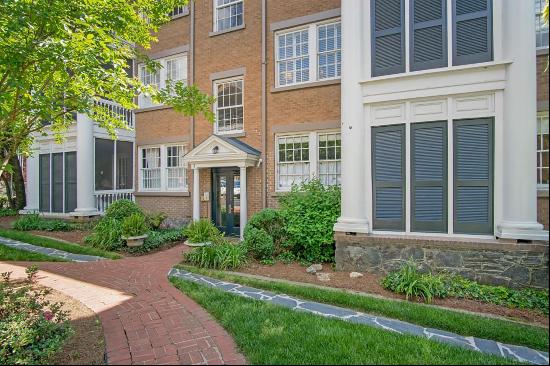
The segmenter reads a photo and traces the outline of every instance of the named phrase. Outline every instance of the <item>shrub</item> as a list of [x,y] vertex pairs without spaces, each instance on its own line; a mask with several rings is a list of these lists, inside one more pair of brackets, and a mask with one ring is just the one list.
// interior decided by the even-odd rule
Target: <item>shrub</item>
[[50,356],[59,350],[72,333],[71,329],[68,323],[68,313],[62,310],[62,303],[51,303],[45,298],[51,291],[47,289],[37,289],[35,285],[37,267],[29,267],[27,271],[27,280],[22,284],[10,281],[10,273],[2,274],[3,280],[0,286],[0,364],[44,364]]
[[139,214],[144,216],[142,209],[134,202],[130,200],[118,200],[114,202],[109,206],[105,212],[105,218],[114,219],[121,221],[133,214]]
[[149,213],[145,215],[146,223],[151,229],[156,230],[160,229],[161,226],[165,220],[166,220],[167,216],[165,213],[161,212],[159,213]]
[[284,218],[286,237],[286,245],[290,246],[299,259],[311,262],[330,262],[334,261],[333,228],[340,214],[341,199],[340,188],[335,186],[324,187],[318,179],[292,186],[291,192],[280,197],[281,214]]
[[151,251],[176,242],[183,240],[185,237],[181,229],[163,229],[158,231],[150,231],[146,234],[149,235],[145,239],[143,245],[136,247],[129,247],[125,249],[131,253],[146,253]]
[[133,213],[133,214],[125,218],[122,223],[122,235],[125,237],[133,237],[142,235],[146,233],[149,229],[145,221],[145,217],[138,213]]
[[86,243],[87,243],[94,247],[106,250],[115,250],[120,249],[123,245],[122,234],[123,236],[122,227],[122,223],[118,219],[103,217],[98,223],[91,234],[85,238]]
[[389,273],[382,281],[382,285],[387,289],[395,292],[405,294],[408,300],[410,296],[424,299],[427,303],[431,301],[433,297],[443,298],[450,297],[471,299],[484,302],[516,308],[539,310],[545,314],[549,313],[549,297],[548,290],[520,289],[512,289],[500,286],[483,285],[471,280],[466,279],[460,276],[443,273],[439,274],[420,273],[414,261],[410,260],[397,271]]
[[15,230],[24,231],[36,230],[47,231],[70,231],[75,229],[75,226],[73,224],[60,220],[47,220],[41,217],[38,213],[32,214],[24,215],[19,218],[13,223],[13,227]]
[[8,204],[8,200],[7,196],[3,195],[0,195],[0,209],[2,209],[7,208]]
[[202,219],[193,222],[188,225],[183,231],[189,242],[194,243],[200,243],[209,242],[213,241],[222,236],[222,234],[214,225],[210,220],[206,219]]
[[283,252],[276,257],[277,260],[286,264],[289,264],[293,262],[297,259],[293,252]]
[[284,219],[280,212],[274,209],[268,208],[253,215],[247,223],[245,231],[245,238],[246,236],[246,232],[249,228],[253,228],[265,231],[268,235],[272,237],[276,252],[280,251],[280,247],[285,238]]
[[0,217],[14,216],[18,215],[18,211],[17,209],[3,208],[0,207]]
[[246,262],[247,251],[245,246],[241,244],[234,244],[224,239],[220,239],[214,244],[206,246],[194,248],[192,251],[183,254],[185,261],[202,268],[210,268],[223,270],[239,268],[245,264]]
[[244,235],[244,244],[251,255],[256,259],[260,260],[264,260],[273,258],[275,251],[275,247],[273,238],[266,231],[253,227],[247,228]]

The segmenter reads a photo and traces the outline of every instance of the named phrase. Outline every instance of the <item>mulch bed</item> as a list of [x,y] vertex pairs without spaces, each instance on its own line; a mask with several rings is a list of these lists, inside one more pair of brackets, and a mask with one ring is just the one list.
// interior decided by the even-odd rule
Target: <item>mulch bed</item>
[[[404,295],[397,294],[386,290],[380,285],[381,276],[372,274],[363,273],[363,277],[353,279],[349,277],[349,272],[333,271],[331,264],[324,264],[321,273],[327,273],[330,277],[330,281],[320,281],[316,275],[307,273],[304,267],[297,263],[286,264],[278,262],[271,266],[267,265],[263,265],[257,262],[250,262],[247,267],[237,270],[239,272],[292,281],[310,283],[330,287],[346,289],[378,295],[388,298],[401,299],[405,299]],[[460,309],[478,313],[486,313],[506,317],[515,320],[549,326],[549,317],[535,310],[518,309],[466,299],[447,298],[445,299],[434,299],[431,304],[452,308]]]
[[62,348],[49,360],[48,364],[59,365],[101,365],[105,364],[104,359],[105,345],[103,331],[99,318],[93,311],[80,302],[56,290],[52,290],[52,292],[47,298],[53,302],[64,302],[63,309],[70,311],[70,323],[75,333]]

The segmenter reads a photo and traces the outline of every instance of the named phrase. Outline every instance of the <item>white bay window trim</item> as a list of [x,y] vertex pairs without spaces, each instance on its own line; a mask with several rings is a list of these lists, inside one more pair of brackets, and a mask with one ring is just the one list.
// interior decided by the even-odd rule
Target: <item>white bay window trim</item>
[[[340,79],[340,76],[319,78],[319,64],[320,60],[319,47],[319,27],[335,24],[340,24],[340,19],[331,19],[327,20],[276,32],[274,37],[275,43],[275,48],[274,48],[276,64],[275,69],[275,75],[276,87],[284,87],[296,85],[300,85],[314,82],[327,80]],[[291,82],[280,83],[281,65],[288,61],[297,59],[303,56],[295,56],[295,48],[293,51],[293,57],[289,57],[281,58],[279,49],[282,36],[288,35],[303,31],[307,31],[308,39],[307,43],[308,51],[307,57],[309,61],[308,64],[308,75],[307,80],[296,81],[296,70],[294,65],[293,71],[294,75]],[[335,52],[341,52],[340,49],[335,49]],[[294,41],[292,45],[294,48]]]
[[[139,182],[139,191],[144,192],[188,192],[187,170],[183,162],[183,158],[187,151],[185,144],[164,144],[160,145],[143,146],[139,147],[139,174],[138,178]],[[144,153],[158,151],[160,156],[150,158],[157,161],[150,160],[151,166],[144,167]],[[171,166],[168,161],[169,158],[176,159],[177,166]],[[157,181],[156,185],[147,184],[146,180]],[[173,155],[173,151],[168,152],[174,148],[178,149],[177,155]],[[179,184],[174,184],[174,181],[179,182]]]

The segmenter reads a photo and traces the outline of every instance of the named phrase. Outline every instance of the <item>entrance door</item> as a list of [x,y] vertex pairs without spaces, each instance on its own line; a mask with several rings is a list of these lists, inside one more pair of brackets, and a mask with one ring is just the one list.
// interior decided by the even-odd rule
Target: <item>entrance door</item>
[[240,235],[240,172],[238,168],[216,168],[212,170],[213,174],[212,215],[216,226],[227,235]]

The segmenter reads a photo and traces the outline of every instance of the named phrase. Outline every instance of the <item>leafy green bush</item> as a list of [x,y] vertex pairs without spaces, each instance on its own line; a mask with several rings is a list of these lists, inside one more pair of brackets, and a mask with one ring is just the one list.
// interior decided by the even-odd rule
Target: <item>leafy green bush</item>
[[282,196],[279,201],[281,208],[280,212],[284,219],[286,236],[285,245],[292,247],[292,251],[296,254],[298,258],[312,262],[334,262],[333,228],[340,214],[341,199],[340,188],[336,186],[323,186],[319,180],[313,180],[299,185],[294,185],[289,193]]
[[214,225],[210,220],[206,219],[202,219],[200,220],[194,221],[187,226],[183,231],[189,242],[194,243],[202,243],[209,242],[213,241],[222,236],[222,234]]
[[183,233],[182,229],[162,229],[157,231],[151,231],[147,232],[147,237],[144,241],[143,245],[135,247],[129,247],[125,249],[131,253],[146,253],[164,246],[169,245],[175,242],[182,241],[185,237]]
[[36,230],[47,231],[71,231],[75,229],[74,225],[65,221],[59,220],[47,220],[41,217],[39,214],[35,213],[22,216],[13,223],[13,227],[15,230],[24,231]]
[[276,257],[276,260],[284,263],[285,264],[289,264],[293,262],[297,259],[293,252],[283,252]]
[[245,264],[246,262],[247,251],[245,246],[241,244],[234,244],[224,239],[218,239],[216,243],[206,246],[194,248],[192,251],[183,254],[185,262],[204,268],[210,268],[223,270],[239,268]]
[[158,230],[166,219],[167,217],[166,213],[161,212],[159,213],[147,213],[145,216],[146,222],[149,227],[154,230]]
[[253,227],[248,228],[248,225],[244,235],[244,244],[251,255],[256,259],[261,260],[272,259],[274,255],[275,251],[275,247],[273,238],[264,230]]
[[139,214],[144,216],[142,209],[134,202],[130,200],[118,200],[114,202],[109,206],[105,212],[105,218],[111,219],[115,219],[120,221],[125,219],[133,214]]
[[122,238],[123,234],[121,221],[114,218],[103,217],[96,225],[92,233],[85,238],[86,243],[94,247],[106,250],[115,250],[119,249],[123,246],[123,242]]
[[466,279],[460,276],[443,273],[438,274],[420,273],[414,261],[410,260],[397,271],[392,272],[383,278],[382,283],[383,287],[394,292],[405,294],[407,299],[411,297],[421,298],[430,303],[433,297],[442,298],[450,297],[470,299],[515,308],[539,310],[545,314],[549,314],[549,295],[548,290],[520,289],[513,289],[501,286],[483,285],[471,280]]
[[144,216],[138,213],[134,213],[126,218],[122,221],[122,235],[125,237],[132,237],[144,235],[148,230],[149,228],[146,224]]
[[45,297],[50,293],[49,289],[37,288],[35,282],[37,267],[29,267],[27,271],[27,279],[23,285],[10,281],[10,273],[2,274],[3,280],[0,286],[0,364],[44,364],[49,357],[59,350],[72,333],[68,321],[68,313],[62,310],[62,303],[50,303]]
[[8,200],[7,196],[3,195],[0,195],[0,210],[6,208],[8,205]]
[[285,238],[284,218],[279,211],[271,208],[267,208],[260,211],[252,216],[247,223],[245,230],[245,238],[246,236],[246,231],[253,228],[265,231],[268,235],[272,237],[275,248],[276,251],[280,251],[280,245],[284,242]]
[[17,209],[3,208],[0,207],[0,217],[14,216],[18,215],[18,211]]

